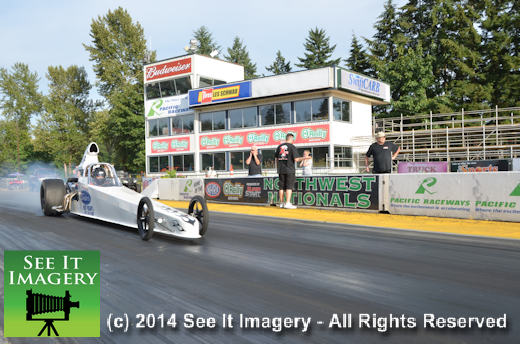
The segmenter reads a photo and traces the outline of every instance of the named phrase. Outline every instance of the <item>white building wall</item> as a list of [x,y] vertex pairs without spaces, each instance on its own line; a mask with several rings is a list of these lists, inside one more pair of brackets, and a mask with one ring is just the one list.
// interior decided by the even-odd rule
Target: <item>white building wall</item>
[[228,82],[244,81],[244,66],[214,58],[212,58],[200,55],[193,55],[193,72],[197,80],[194,88],[199,87],[198,81],[200,76],[212,79],[216,79]]

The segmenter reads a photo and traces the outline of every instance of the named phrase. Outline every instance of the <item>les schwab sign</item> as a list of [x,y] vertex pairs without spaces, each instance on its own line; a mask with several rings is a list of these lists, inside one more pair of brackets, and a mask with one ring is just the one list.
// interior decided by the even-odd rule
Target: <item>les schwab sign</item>
[[248,98],[252,97],[251,86],[251,82],[247,81],[248,82],[244,82],[233,84],[229,84],[215,87],[207,89],[199,90],[189,91],[189,106],[213,103]]
[[162,78],[169,77],[181,74],[190,73],[192,63],[191,58],[188,58],[180,60],[174,61],[147,67],[145,71],[146,81],[149,81]]

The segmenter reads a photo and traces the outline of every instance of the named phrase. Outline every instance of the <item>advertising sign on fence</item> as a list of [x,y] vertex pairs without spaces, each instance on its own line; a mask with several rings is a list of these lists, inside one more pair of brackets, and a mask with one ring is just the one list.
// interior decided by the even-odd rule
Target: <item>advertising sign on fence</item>
[[516,172],[499,172],[495,173],[475,173],[459,174],[447,173],[423,175],[419,174],[391,175],[389,181],[390,213],[406,215],[424,215],[428,216],[507,221],[520,222],[520,174]]
[[283,127],[268,129],[257,128],[252,130],[243,131],[231,133],[207,134],[200,134],[199,144],[200,150],[237,148],[238,147],[245,148],[255,146],[269,146],[278,145],[285,140],[288,133],[292,133],[295,137],[294,144],[305,143],[315,143],[328,142],[330,135],[329,124],[323,124],[321,125],[313,125],[298,127]]
[[509,171],[509,160],[507,159],[487,160],[463,161],[459,161],[451,162],[451,172],[488,172]]
[[448,172],[448,162],[400,162],[398,166],[398,173],[433,173]]
[[512,160],[512,171],[520,171],[520,158],[515,158],[513,159]]
[[[291,201],[294,205],[307,206],[341,208],[351,208],[379,210],[379,177],[375,175],[360,175],[358,176],[327,176],[297,177]],[[260,203],[279,203],[278,188],[279,179],[275,177],[267,177],[263,178],[209,178],[205,179],[205,199],[221,202]]]
[[199,178],[190,179],[184,178],[180,178],[175,180],[177,180],[179,184],[179,196],[177,200],[187,200],[187,201],[191,200],[194,196],[198,195],[200,196],[204,196],[204,184],[203,179]]
[[255,203],[268,203],[267,193],[263,188],[263,178],[205,178],[205,199],[221,202]]

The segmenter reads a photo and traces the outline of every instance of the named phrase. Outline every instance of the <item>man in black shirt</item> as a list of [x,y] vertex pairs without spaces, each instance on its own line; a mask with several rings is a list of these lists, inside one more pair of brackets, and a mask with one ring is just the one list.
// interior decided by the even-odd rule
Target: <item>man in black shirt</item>
[[[279,145],[275,152],[275,160],[276,158],[278,163],[279,185],[280,208],[297,209],[291,202],[292,191],[294,187],[295,179],[295,162],[299,162],[307,158],[300,157],[295,146],[291,143],[295,140],[293,134],[289,133],[286,137],[286,142]],[[284,191],[286,196],[286,202],[284,202]]]
[[247,160],[246,158],[246,164],[249,165],[249,177],[261,177],[261,172],[262,174],[261,167],[263,159],[263,155],[258,153],[258,149],[255,145],[251,149],[250,155],[249,156]]
[[395,159],[399,152],[400,148],[390,141],[386,142],[386,137],[384,132],[378,132],[376,135],[376,142],[371,145],[368,150],[365,157],[366,171],[369,173],[368,158],[373,155],[374,163],[373,173],[377,174],[386,173],[391,173],[392,169],[392,160]]

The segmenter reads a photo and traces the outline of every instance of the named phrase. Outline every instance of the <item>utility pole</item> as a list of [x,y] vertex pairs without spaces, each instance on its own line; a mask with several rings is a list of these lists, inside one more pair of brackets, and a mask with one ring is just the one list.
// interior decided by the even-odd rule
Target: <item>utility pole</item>
[[20,164],[19,147],[19,141],[18,124],[18,119],[16,119],[16,124],[17,142],[17,172],[20,173]]

